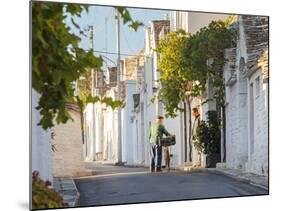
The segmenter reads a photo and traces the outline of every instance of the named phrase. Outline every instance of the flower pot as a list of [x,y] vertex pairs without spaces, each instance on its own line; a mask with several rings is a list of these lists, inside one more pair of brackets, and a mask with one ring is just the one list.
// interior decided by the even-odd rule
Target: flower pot
[[205,162],[206,163],[205,167],[208,168],[215,168],[217,163],[220,162],[221,162],[221,157],[219,153],[214,153],[206,155]]

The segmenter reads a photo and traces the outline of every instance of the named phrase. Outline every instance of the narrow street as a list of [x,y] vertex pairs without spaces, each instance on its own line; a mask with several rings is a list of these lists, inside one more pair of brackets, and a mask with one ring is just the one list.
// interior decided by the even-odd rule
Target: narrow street
[[[148,7],[144,8],[127,5],[108,5],[60,2],[59,3],[31,1],[29,5],[30,19],[30,81],[29,93],[31,118],[29,123],[30,129],[30,192],[31,210],[57,208],[174,201],[264,195],[269,195],[269,103],[270,99],[269,54],[269,16],[265,15],[195,11],[186,10],[186,7],[176,9]],[[158,172],[162,164],[174,168],[170,171],[165,170]],[[150,172],[148,167],[149,163],[158,170],[157,172]]]
[[175,171],[156,173],[149,173],[147,168],[142,168],[122,167],[107,165],[95,164],[95,168],[97,171],[97,175],[89,177],[79,178],[75,180],[76,185],[80,193],[80,197],[78,206],[120,204],[144,202],[169,201],[173,200],[196,199],[202,198],[225,197],[259,195],[267,194],[267,191],[243,182],[240,182],[225,176],[207,172],[191,172]]

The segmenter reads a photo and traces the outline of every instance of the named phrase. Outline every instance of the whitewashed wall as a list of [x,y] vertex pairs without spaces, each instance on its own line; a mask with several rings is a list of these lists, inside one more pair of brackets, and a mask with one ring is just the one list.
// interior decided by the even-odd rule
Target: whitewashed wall
[[85,124],[84,128],[85,132],[85,142],[83,148],[84,146],[84,155],[85,161],[89,162],[95,160],[95,155],[96,151],[95,148],[96,146],[94,138],[94,117],[93,119],[94,111],[94,105],[90,103],[88,103],[84,111],[84,118]]
[[117,140],[118,136],[117,125],[118,124],[117,119],[117,111],[115,111],[108,107],[106,111],[103,112],[104,116],[104,142],[103,146],[104,160],[108,160],[107,161],[113,162],[117,161]]
[[123,124],[122,131],[122,161],[127,163],[125,164],[129,165],[133,165],[134,163],[134,155],[136,150],[136,137],[135,130],[136,126],[134,126],[133,121],[133,103],[134,105],[133,98],[133,94],[135,94],[136,86],[136,81],[132,80],[127,80],[125,81],[126,93],[126,97],[125,101],[126,105],[122,111],[122,120]]
[[[261,70],[257,70],[249,79],[249,86],[253,83],[253,106],[248,103],[249,109],[253,109],[253,123],[254,131],[253,138],[248,137],[248,161],[246,165],[246,170],[252,172],[264,175],[268,175],[268,116],[268,112],[267,108],[268,102],[268,83],[262,84],[262,74]],[[248,127],[248,134],[251,135],[250,127]]]
[[95,103],[95,137],[94,135],[95,139],[96,159],[98,160],[99,158],[99,160],[102,159],[103,149],[103,143],[104,133],[103,128],[104,130],[104,125],[103,108],[102,104],[100,102],[96,102],[98,103]]
[[[228,167],[232,168],[236,168],[245,170],[245,164],[248,159],[248,135],[247,130],[248,122],[247,124],[248,119],[247,112],[248,112],[247,101],[247,79],[243,79],[241,71],[238,70],[241,69],[240,64],[240,58],[243,57],[246,61],[247,57],[246,46],[244,36],[244,32],[243,28],[241,24],[239,24],[239,31],[240,33],[236,49],[235,73],[237,80],[233,85],[226,87],[226,162]],[[230,70],[228,69],[224,72],[226,81],[227,81],[230,76]]]
[[[151,100],[153,96],[153,58],[151,57],[146,57],[144,67],[144,78],[143,91],[140,95],[140,102],[143,103],[144,121],[144,140],[145,142],[144,147],[145,161],[145,165],[148,166],[150,165],[150,142],[149,138],[150,130],[150,124],[155,121],[156,116],[156,112],[152,103]],[[150,56],[149,51],[146,49],[147,54],[145,55]],[[148,42],[150,41],[146,41],[146,43]],[[150,46],[147,47],[150,48]]]
[[[243,57],[246,63],[248,58],[243,24],[239,18],[239,34],[237,42],[235,67],[236,82],[231,85],[226,87],[226,163],[227,167],[240,169],[258,174],[267,175],[268,171],[268,106],[268,84],[263,82],[262,70],[255,71],[249,78],[245,78],[242,74],[243,66],[241,62]],[[230,70],[227,64],[224,69],[224,75],[226,82],[230,77]],[[251,89],[251,84],[253,85]]]
[[50,130],[44,130],[39,126],[37,124],[40,120],[41,116],[39,112],[35,107],[39,106],[38,105],[39,100],[40,96],[36,91],[32,89],[32,102],[31,106],[32,106],[31,110],[32,114],[32,127],[31,148],[31,156],[32,162],[31,167],[32,171],[36,170],[40,172],[40,177],[45,180],[53,181],[52,170],[52,161],[51,140],[51,134]]
[[[85,125],[85,136],[84,153],[85,161],[92,162],[90,161],[105,160],[112,162],[117,162],[117,144],[118,132],[117,109],[112,111],[112,108],[108,106],[105,106],[100,103],[95,104],[87,104],[87,105],[84,111]],[[107,91],[106,96],[108,97],[112,97],[113,100],[115,100],[115,87]]]

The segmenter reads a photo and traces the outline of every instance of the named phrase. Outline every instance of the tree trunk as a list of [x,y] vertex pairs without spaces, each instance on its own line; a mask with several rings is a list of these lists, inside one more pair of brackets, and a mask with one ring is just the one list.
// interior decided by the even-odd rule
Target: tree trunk
[[189,114],[189,120],[188,118],[189,124],[189,135],[188,139],[189,147],[190,151],[189,149],[189,161],[192,162],[192,133],[191,135],[192,131],[192,127],[191,114],[191,105],[189,99],[189,94],[187,97],[188,110]]
[[80,117],[81,123],[81,132],[82,144],[84,144],[84,116],[82,111],[80,116],[81,118]]
[[187,102],[183,101],[184,107],[184,161],[187,162],[187,128],[186,113],[186,103]]
[[220,107],[222,108],[222,114],[223,130],[223,153],[222,151],[223,155],[223,159],[222,162],[226,162],[226,117],[225,110],[225,106]]

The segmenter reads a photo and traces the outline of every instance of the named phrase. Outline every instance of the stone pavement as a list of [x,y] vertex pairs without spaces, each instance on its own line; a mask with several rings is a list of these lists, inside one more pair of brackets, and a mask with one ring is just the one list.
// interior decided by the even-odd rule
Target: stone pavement
[[57,178],[57,177],[53,179],[53,186],[55,190],[56,191],[60,193],[64,200],[65,201],[63,202],[68,204],[68,207],[74,207],[76,206],[80,195],[75,184],[73,179],[71,178]]

